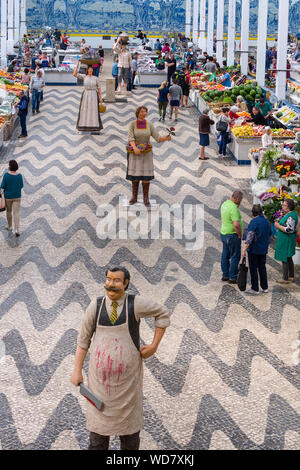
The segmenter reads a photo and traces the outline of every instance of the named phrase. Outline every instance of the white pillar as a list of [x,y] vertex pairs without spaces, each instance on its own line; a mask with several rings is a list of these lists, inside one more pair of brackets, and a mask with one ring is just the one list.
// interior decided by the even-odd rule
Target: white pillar
[[20,0],[15,0],[14,3],[14,40],[16,44],[19,40],[20,28]]
[[218,0],[217,21],[217,49],[216,54],[217,60],[220,64],[220,66],[222,66],[223,56],[224,34],[224,0]]
[[208,0],[208,15],[207,36],[207,51],[209,56],[213,56],[213,52],[214,24],[214,12],[215,0]]
[[191,36],[191,0],[186,0],[186,19],[185,32],[185,36],[186,38],[190,38]]
[[227,49],[227,65],[229,66],[233,66],[234,64],[235,41],[235,35],[236,13],[236,0],[229,0],[228,13],[228,39],[227,44],[228,42]]
[[6,68],[7,64],[7,13],[7,0],[1,0],[1,66]]
[[200,18],[199,29],[200,33],[199,42],[198,41],[199,46],[202,51],[202,53],[206,51],[207,48],[205,34],[206,36],[206,0],[200,0]]
[[278,33],[277,56],[277,67],[278,71],[276,77],[276,95],[279,101],[286,99],[286,78],[287,58],[288,33],[289,19],[289,2],[285,0],[279,0],[278,25]]
[[198,34],[199,16],[199,0],[193,0],[194,4],[193,5],[193,43],[197,45],[198,38]]
[[14,0],[8,0],[8,34],[7,49],[7,53],[10,54],[14,53]]
[[259,0],[258,21],[258,31],[257,48],[256,71],[256,80],[260,86],[265,86],[265,76],[266,54],[267,28],[268,8],[268,0]]
[[247,75],[248,71],[248,61],[249,39],[249,29],[250,7],[250,0],[242,0],[242,13],[241,36],[241,52],[240,56],[241,72],[243,75]]

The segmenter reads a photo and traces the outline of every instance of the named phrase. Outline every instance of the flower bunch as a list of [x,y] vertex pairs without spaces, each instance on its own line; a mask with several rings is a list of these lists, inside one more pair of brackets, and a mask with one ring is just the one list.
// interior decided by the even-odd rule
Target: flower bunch
[[275,166],[275,168],[276,172],[278,173],[280,177],[285,177],[288,172],[290,172],[291,168],[290,164],[284,164],[282,163]]
[[169,127],[171,128],[167,128],[165,129],[169,132],[169,136],[170,135],[176,136],[175,132],[175,128],[173,127]]
[[271,192],[267,191],[269,192],[263,193],[263,194],[259,196],[259,200],[260,198],[261,202],[264,202],[270,199],[272,199],[279,196],[277,195],[279,194]]
[[283,218],[284,214],[283,210],[281,209],[282,210],[278,210],[274,213],[273,217],[273,221],[275,222],[278,222]]
[[287,175],[283,175],[282,178],[284,178],[289,182],[292,184],[297,184],[299,179],[300,179],[300,175],[297,171],[293,170],[294,171],[289,171],[285,174]]

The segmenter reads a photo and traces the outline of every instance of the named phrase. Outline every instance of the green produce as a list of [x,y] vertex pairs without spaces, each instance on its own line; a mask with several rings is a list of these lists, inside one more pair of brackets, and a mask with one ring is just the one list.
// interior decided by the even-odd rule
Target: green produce
[[276,115],[277,118],[281,118],[283,115],[284,114],[280,112],[279,111]]
[[231,97],[226,97],[223,99],[223,103],[230,104],[234,104],[234,102]]

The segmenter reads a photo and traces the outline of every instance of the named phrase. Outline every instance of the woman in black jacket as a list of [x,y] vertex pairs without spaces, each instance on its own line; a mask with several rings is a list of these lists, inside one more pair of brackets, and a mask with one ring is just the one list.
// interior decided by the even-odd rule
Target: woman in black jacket
[[200,154],[199,159],[202,160],[206,160],[210,158],[205,156],[205,147],[210,145],[209,132],[210,134],[210,126],[214,124],[214,121],[210,119],[208,115],[209,111],[209,109],[205,109],[199,119],[199,125],[200,147]]

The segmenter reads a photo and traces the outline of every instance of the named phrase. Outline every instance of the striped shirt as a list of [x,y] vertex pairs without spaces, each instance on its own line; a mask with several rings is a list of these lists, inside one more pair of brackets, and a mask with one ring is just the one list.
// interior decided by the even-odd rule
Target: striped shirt
[[45,82],[43,78],[39,78],[35,76],[34,76],[31,81],[30,87],[30,91],[32,91],[34,89],[38,90],[39,92],[42,91],[42,86],[45,85]]

